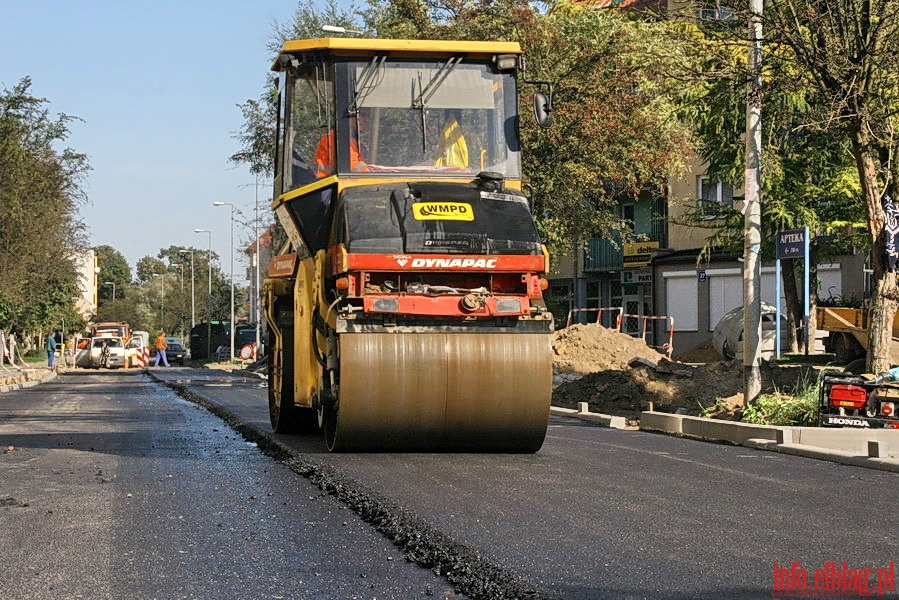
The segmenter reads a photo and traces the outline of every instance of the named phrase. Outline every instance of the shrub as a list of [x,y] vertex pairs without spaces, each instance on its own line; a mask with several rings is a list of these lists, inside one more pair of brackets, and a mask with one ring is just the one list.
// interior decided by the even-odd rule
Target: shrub
[[819,381],[806,378],[798,382],[790,395],[777,389],[773,393],[760,395],[755,401],[748,404],[744,410],[742,422],[770,425],[794,426],[815,425],[817,420]]

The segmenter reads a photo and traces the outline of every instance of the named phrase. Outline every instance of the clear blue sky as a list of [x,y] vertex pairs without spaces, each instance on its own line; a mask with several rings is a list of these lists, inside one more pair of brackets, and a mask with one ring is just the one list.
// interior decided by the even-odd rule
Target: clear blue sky
[[[194,232],[195,227],[212,230],[212,250],[220,255],[222,271],[228,274],[230,263],[230,207],[213,207],[212,201],[230,202],[251,218],[255,208],[255,180],[245,167],[233,168],[227,158],[239,149],[232,136],[244,123],[237,104],[260,97],[273,56],[265,48],[272,39],[273,23],[289,23],[297,10],[298,0],[158,0],[154,2],[132,2],[125,0],[0,0],[0,86],[9,90],[27,75],[32,79],[31,95],[48,99],[50,114],[64,113],[85,120],[72,123],[68,147],[88,155],[92,170],[84,187],[92,203],[80,211],[90,231],[92,245],[108,244],[122,253],[133,269],[138,259],[175,244],[206,250],[207,234]],[[246,267],[241,250],[252,238],[252,230],[241,227],[235,218],[235,281],[242,282]],[[272,191],[267,183],[259,189],[260,208],[267,208]]]

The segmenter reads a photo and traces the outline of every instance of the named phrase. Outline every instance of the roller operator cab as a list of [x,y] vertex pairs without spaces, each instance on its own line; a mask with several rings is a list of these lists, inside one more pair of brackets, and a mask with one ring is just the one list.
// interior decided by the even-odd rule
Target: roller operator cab
[[[264,307],[269,326],[269,401],[272,426],[278,432],[322,428],[330,450],[416,449],[535,452],[545,438],[551,394],[553,321],[543,302],[549,258],[540,240],[521,186],[516,83],[522,55],[517,43],[326,38],[286,42],[272,69],[280,74],[280,106],[274,210],[290,239],[282,254],[273,259],[264,288]],[[548,110],[548,99],[540,94],[535,105]]]

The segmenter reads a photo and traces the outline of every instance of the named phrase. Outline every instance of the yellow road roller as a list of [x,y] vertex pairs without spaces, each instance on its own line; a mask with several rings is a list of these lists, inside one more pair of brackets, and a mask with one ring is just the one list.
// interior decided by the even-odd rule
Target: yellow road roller
[[[279,112],[273,209],[289,240],[271,263],[264,283],[263,305],[269,328],[269,405],[272,428],[279,433],[322,430],[331,451],[377,451],[390,450],[536,452],[544,442],[551,398],[553,319],[543,300],[549,261],[521,187],[517,86],[521,62],[520,45],[510,42],[335,38],[287,40],[272,67],[279,75]],[[551,119],[551,93],[534,95],[536,119],[545,126]]]

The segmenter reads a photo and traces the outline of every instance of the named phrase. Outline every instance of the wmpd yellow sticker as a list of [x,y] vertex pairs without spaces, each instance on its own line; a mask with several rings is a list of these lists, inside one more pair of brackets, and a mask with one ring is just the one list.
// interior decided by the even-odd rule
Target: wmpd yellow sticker
[[451,202],[420,202],[411,204],[414,218],[420,221],[433,220],[474,221],[474,215],[472,207],[469,203]]

